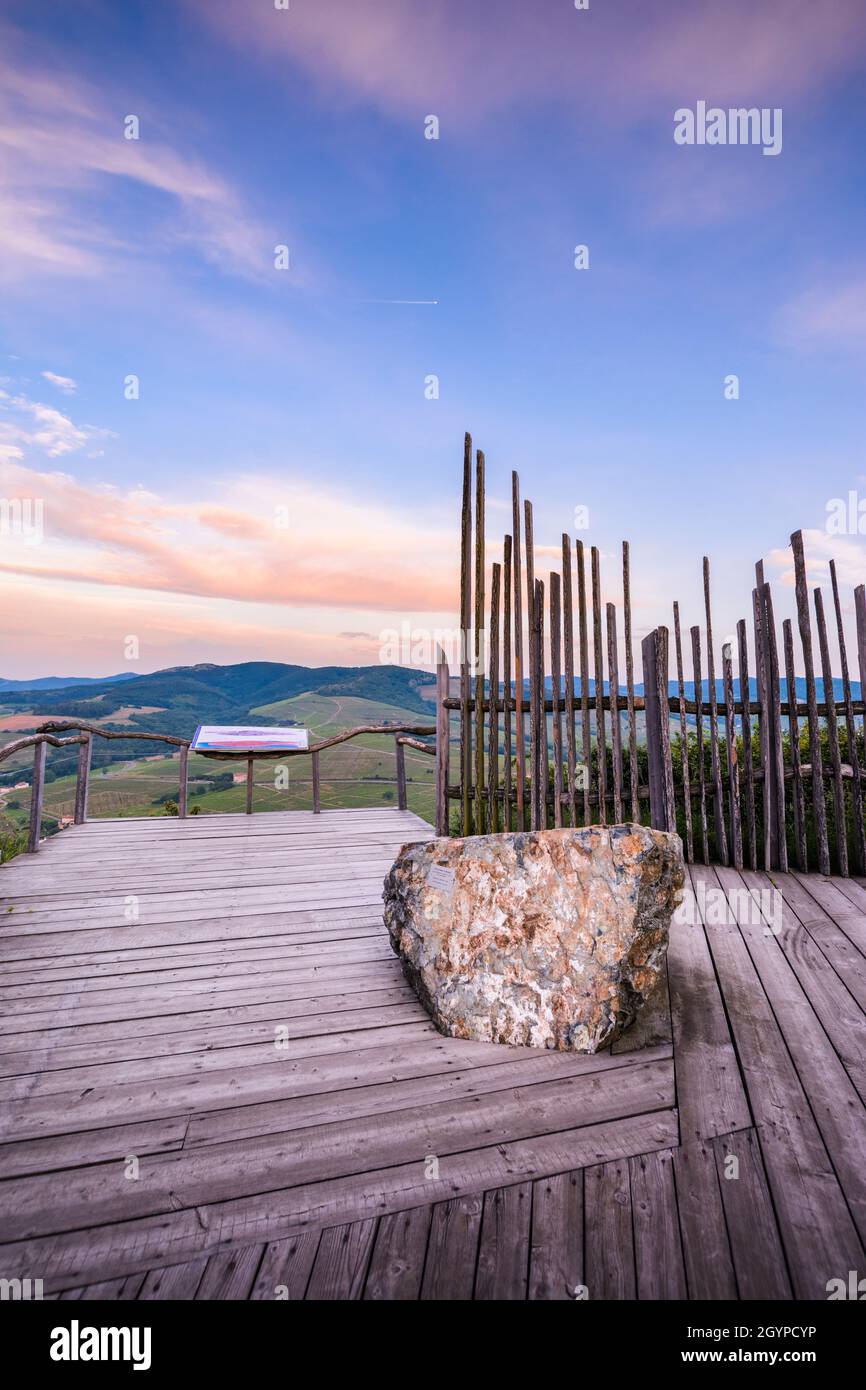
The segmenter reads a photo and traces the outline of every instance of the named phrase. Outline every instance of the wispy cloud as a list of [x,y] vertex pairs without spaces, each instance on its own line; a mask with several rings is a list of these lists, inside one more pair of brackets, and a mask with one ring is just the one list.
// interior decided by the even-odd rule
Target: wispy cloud
[[82,449],[109,436],[110,432],[92,425],[75,423],[69,416],[51,406],[32,400],[22,393],[11,394],[0,387],[0,460],[12,461],[23,459],[26,451],[35,451],[53,459]]
[[827,283],[809,288],[793,298],[780,310],[777,320],[777,329],[781,337],[788,345],[808,350],[825,348],[862,349],[866,342],[866,276],[858,274],[843,282]]
[[45,370],[40,374],[64,394],[69,395],[75,394],[77,390],[77,384],[72,378],[54,373],[55,372]]
[[[272,273],[274,236],[250,213],[239,191],[217,172],[160,137],[156,122],[143,115],[139,139],[124,138],[123,108],[59,66],[35,65],[18,51],[14,31],[3,26],[0,75],[0,276],[7,280],[27,274],[95,275],[118,260],[153,255],[183,247],[229,272],[259,279]],[[148,234],[131,240],[112,218],[111,196],[128,180],[150,193]]]

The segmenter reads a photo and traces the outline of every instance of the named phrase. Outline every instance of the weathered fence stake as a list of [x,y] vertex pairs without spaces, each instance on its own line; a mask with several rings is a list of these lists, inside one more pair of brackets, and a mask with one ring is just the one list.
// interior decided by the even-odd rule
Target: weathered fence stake
[[450,717],[445,702],[449,694],[449,670],[444,651],[440,647],[437,668],[436,758],[436,831],[438,836],[445,836],[449,833],[448,816],[448,785],[449,763]]
[[801,767],[800,740],[794,660],[792,628],[790,619],[783,621],[783,629],[789,733],[792,773],[794,834],[798,868],[805,873],[808,868],[808,860],[806,834],[805,801]]
[[519,482],[518,473],[512,472],[513,545],[513,581],[515,700],[516,782],[516,827],[519,832],[525,830],[525,789],[526,783],[524,701],[524,672],[522,594],[521,533]]
[[699,799],[703,863],[709,865],[709,851],[706,794],[706,777],[704,753],[703,724],[703,697],[700,631],[698,625],[690,628],[693,664],[693,678],[695,690],[696,712],[696,739],[699,785]]
[[834,691],[822,591],[817,587],[813,593],[816,614],[828,741],[833,782],[836,847],[840,875],[846,878],[849,874],[847,840],[847,826]]
[[315,751],[311,754],[312,772],[313,810],[315,814],[319,814],[321,810],[320,797],[320,778],[319,753]]
[[[846,647],[838,582],[835,561],[830,559],[830,570],[841,664],[845,710],[848,761],[852,771],[852,812],[857,868],[860,874],[866,873],[866,834],[864,824],[861,774]],[[865,695],[861,689],[861,699]]]
[[178,770],[178,816],[183,820],[186,816],[186,804],[189,794],[189,744],[181,749],[181,765]]
[[472,531],[471,472],[472,458],[472,437],[466,432],[464,442],[462,519],[461,524],[461,588],[460,719],[460,754],[461,826],[464,837],[471,833],[472,783],[472,726],[470,706],[470,676],[469,653],[470,629],[472,622],[472,588],[471,565]]
[[619,689],[616,610],[612,603],[608,603],[606,607],[608,658],[608,678],[610,699],[612,742],[613,786],[613,807],[614,823],[621,823],[623,819],[622,806],[622,764],[621,719],[619,704]]
[[581,716],[583,771],[583,808],[584,824],[589,825],[592,819],[591,802],[591,737],[589,707],[589,664],[585,565],[583,541],[576,539],[578,589],[579,639]]
[[43,739],[34,745],[33,775],[32,779],[29,830],[28,853],[36,853],[39,849],[44,792],[44,778],[47,750],[47,744]]
[[405,755],[405,747],[399,737],[395,737],[395,755],[397,788],[398,810],[403,811],[407,810],[407,797]]
[[566,720],[567,764],[567,779],[571,826],[577,827],[576,754],[574,686],[575,682],[573,594],[571,560],[570,537],[564,532],[562,538],[562,579],[565,686],[564,697]]
[[675,600],[673,604],[675,644],[680,725],[683,794],[686,837],[686,857],[689,862],[694,861],[693,830],[688,743],[685,699],[679,605]]
[[79,746],[73,820],[76,825],[84,824],[87,818],[88,796],[92,754],[92,736],[89,732],[81,735],[81,742]]
[[499,828],[498,802],[499,740],[498,706],[499,694],[499,639],[501,568],[497,562],[492,567],[491,605],[489,635],[488,728],[488,819],[487,824],[489,833],[497,833]]
[[654,828],[671,832],[676,832],[676,814],[669,729],[668,674],[668,629],[661,627],[646,635],[642,643],[642,654],[645,700],[647,751],[650,797],[651,824]]
[[[629,760],[630,782],[631,817],[634,822],[639,823],[641,819],[639,799],[637,740],[633,664],[630,577],[630,550],[628,541],[624,541],[622,545],[623,563],[623,585],[624,635],[626,659],[626,677],[629,732]],[[691,832],[691,808],[689,804],[688,811],[689,834]]]
[[246,794],[246,814],[252,814],[253,806],[253,800],[254,780],[253,776],[254,768],[254,760],[250,757],[247,761]]
[[802,531],[792,533],[791,539],[795,568],[795,589],[799,628],[803,653],[806,684],[811,767],[812,771],[813,811],[819,859],[819,872],[825,875],[831,874],[823,779],[823,766],[813,660],[812,641]]

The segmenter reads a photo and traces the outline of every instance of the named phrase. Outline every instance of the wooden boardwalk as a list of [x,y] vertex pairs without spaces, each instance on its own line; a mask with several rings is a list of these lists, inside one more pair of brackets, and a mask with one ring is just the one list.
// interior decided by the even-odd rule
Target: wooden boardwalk
[[674,925],[666,990],[611,1053],[591,1058],[462,1042],[438,1036],[402,976],[380,918],[382,881],[401,843],[430,836],[430,827],[409,812],[374,810],[91,822],[0,868],[0,1116],[0,1278],[42,1278],[47,1298],[551,1299],[680,1299],[825,1298],[828,1279],[866,1275],[866,887],[862,881],[773,875],[785,901],[783,930],[773,935],[745,906],[745,891],[771,887],[764,874],[692,868],[695,888],[740,891],[735,918],[722,925]]

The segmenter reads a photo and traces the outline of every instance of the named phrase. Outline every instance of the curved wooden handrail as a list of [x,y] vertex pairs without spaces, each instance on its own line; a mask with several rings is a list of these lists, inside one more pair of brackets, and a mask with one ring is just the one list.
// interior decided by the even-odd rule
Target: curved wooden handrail
[[[225,752],[194,750],[203,756],[215,759],[230,760],[241,758],[268,759],[307,755],[318,752],[365,734],[404,734],[433,736],[436,732],[435,726],[415,724],[397,724],[375,725],[370,724],[355,727],[314,743],[303,749],[256,752]],[[191,748],[191,741],[166,734],[153,733],[135,730],[123,731],[107,730],[96,724],[77,720],[49,720],[38,726],[37,733],[48,732],[55,733],[70,729],[79,729],[107,739],[136,738],[166,742],[177,746]]]
[[42,743],[46,743],[56,747],[80,744],[84,742],[84,736],[63,739],[47,734],[36,733],[11,742],[0,749],[0,762],[24,748]]

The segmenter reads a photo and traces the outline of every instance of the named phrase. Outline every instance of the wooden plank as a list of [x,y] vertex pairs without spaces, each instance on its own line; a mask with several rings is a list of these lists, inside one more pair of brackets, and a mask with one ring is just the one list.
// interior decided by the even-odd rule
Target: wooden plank
[[641,819],[638,779],[637,734],[634,689],[633,650],[630,577],[630,550],[628,541],[622,542],[623,569],[623,588],[624,634],[626,657],[626,679],[629,739],[629,784],[632,821],[639,823]]
[[564,698],[566,725],[567,767],[567,781],[569,805],[569,822],[572,827],[578,826],[576,729],[575,724],[575,677],[573,592],[570,537],[564,532],[562,538],[562,575],[564,654]]
[[521,538],[521,524],[519,482],[517,472],[512,472],[513,577],[515,694],[515,735],[516,757],[516,828],[521,831],[526,828],[525,807],[526,768],[525,763],[524,679],[523,644]]
[[305,1297],[308,1301],[327,1300],[352,1300],[360,1298],[365,1279],[377,1223],[374,1218],[342,1225],[323,1231],[312,1269]]
[[554,828],[562,828],[563,775],[561,699],[562,694],[561,647],[561,602],[560,575],[551,572],[550,579],[550,631],[552,714]]
[[847,830],[845,800],[835,703],[835,697],[822,593],[819,587],[813,591],[818,632],[825,714],[833,784],[835,847],[839,873],[846,878],[849,872],[848,863]]
[[249,1296],[253,1300],[302,1300],[305,1295],[311,1271],[320,1240],[320,1233],[316,1231],[303,1233],[289,1239],[272,1242],[266,1245],[254,1284]]
[[195,1299],[196,1293],[207,1264],[204,1258],[183,1263],[179,1263],[160,1269],[154,1269],[147,1273],[138,1296],[141,1301],[182,1301]]
[[489,638],[489,670],[488,689],[489,693],[488,734],[487,828],[489,833],[497,833],[499,829],[498,794],[499,778],[499,725],[497,708],[499,699],[499,632],[500,610],[501,565],[495,562],[492,566],[491,600]]
[[696,705],[696,738],[700,819],[702,842],[702,857],[705,864],[709,864],[709,853],[706,799],[706,784],[703,730],[703,691],[700,642],[700,628],[695,626],[690,629],[693,664],[693,676]]
[[384,1216],[379,1223],[364,1291],[364,1300],[397,1301],[410,1301],[419,1299],[423,1277],[428,1238],[432,1216],[432,1205]]
[[590,1300],[623,1300],[637,1297],[631,1193],[628,1161],[619,1160],[588,1168],[584,1174],[585,1212],[586,1283]]
[[672,1151],[660,1151],[654,1154],[637,1156],[628,1160],[632,1203],[637,1297],[642,1300],[684,1300],[687,1296],[686,1282],[678,1215]]
[[248,1247],[220,1252],[209,1259],[195,1295],[197,1301],[246,1300],[250,1297],[264,1253],[264,1245],[253,1245]]
[[462,832],[464,836],[471,834],[472,820],[472,731],[470,665],[469,658],[472,622],[472,572],[471,565],[472,543],[472,437],[466,432],[464,440],[462,513],[461,520],[461,573],[460,596],[461,642],[460,675],[460,773]]
[[526,1182],[485,1193],[475,1286],[475,1299],[502,1301],[525,1300],[527,1295],[532,1193],[532,1183]]
[[862,874],[866,873],[866,827],[864,827],[863,790],[855,723],[841,604],[835,561],[830,559],[830,571],[835,611],[837,640],[839,645],[846,727],[846,755],[853,774],[851,797],[856,869]]
[[715,842],[717,858],[723,863],[728,863],[728,848],[725,822],[719,749],[717,696],[714,667],[714,654],[711,610],[709,561],[706,555],[703,559],[703,577],[706,629],[710,748],[711,758],[711,776],[713,787]]
[[713,1140],[722,1199],[731,1248],[738,1295],[741,1300],[786,1300],[792,1297],[791,1286],[757,1136],[755,1130],[745,1130]]
[[421,1300],[448,1301],[467,1301],[472,1299],[482,1216],[483,1198],[477,1195],[466,1195],[434,1205],[421,1292]]
[[353,1222],[376,1215],[534,1179],[553,1173],[673,1146],[677,1141],[676,1114],[672,1111],[659,1112],[462,1153],[459,1164],[445,1163],[440,1179],[426,1179],[417,1162],[349,1175],[344,1178],[175,1211],[169,1227],[164,1216],[141,1218],[0,1246],[6,1277],[12,1278],[38,1266],[48,1286],[59,1290],[151,1268],[165,1260],[167,1251],[181,1252],[188,1257],[205,1256],[232,1245],[287,1238],[302,1231]]
[[757,851],[756,815],[751,714],[751,697],[748,661],[748,650],[745,620],[739,620],[737,625],[739,681],[741,709],[741,727],[746,795],[746,841],[751,869],[758,869]]
[[559,1301],[575,1299],[584,1283],[583,1248],[583,1172],[576,1171],[549,1176],[533,1183],[531,1242],[528,1293],[529,1300]]
[[680,729],[682,777],[685,831],[686,831],[686,858],[690,863],[694,858],[693,826],[689,764],[689,751],[686,714],[679,604],[675,600],[673,607]]
[[790,537],[795,567],[795,591],[806,684],[810,755],[812,771],[813,813],[820,873],[829,874],[831,870],[824,798],[823,768],[814,671],[805,563],[802,532],[798,531]]
[[612,737],[613,791],[613,812],[615,824],[623,821],[622,803],[622,764],[621,719],[619,707],[619,689],[616,612],[614,604],[608,603],[606,608],[607,626],[608,661]]
[[672,919],[667,961],[677,1076],[677,1094],[682,1142],[686,1144],[750,1126],[751,1115],[738,1068],[736,1056],[703,925],[705,901],[697,895],[693,878],[687,879],[684,903]]
[[672,1153],[683,1251],[689,1300],[731,1301],[737,1298],[737,1288],[714,1153],[711,1141],[685,1142]]
[[476,518],[475,541],[475,614],[474,637],[475,701],[475,729],[474,740],[475,762],[475,834],[484,833],[485,823],[484,808],[485,769],[484,764],[484,703],[485,683],[484,636],[486,630],[485,615],[485,527],[486,523],[485,500],[485,457],[483,451],[476,449]]
[[[794,1045],[793,1035],[783,1036],[738,927],[735,912],[724,923],[716,924],[708,937],[749,1095],[796,1297],[826,1297],[826,1282],[835,1268],[853,1268],[861,1245],[846,1202],[788,1050]],[[711,871],[695,867],[691,874],[701,876],[707,885],[719,881]],[[797,1028],[804,1028],[808,1020],[799,1016]]]
[[601,610],[600,558],[598,548],[593,546],[591,550],[591,569],[594,671],[594,700],[596,735],[598,805],[598,824],[607,825],[607,753],[604,699],[604,677]]

